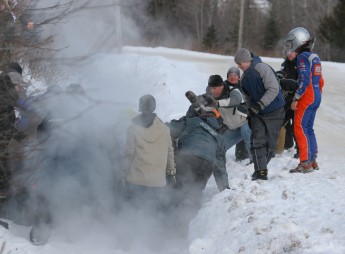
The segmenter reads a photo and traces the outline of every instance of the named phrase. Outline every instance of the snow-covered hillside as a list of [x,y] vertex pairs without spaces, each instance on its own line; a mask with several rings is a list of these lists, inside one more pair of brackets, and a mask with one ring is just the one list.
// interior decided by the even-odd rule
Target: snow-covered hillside
[[[246,162],[234,162],[234,147],[227,152],[227,168],[231,189],[219,193],[212,177],[204,192],[203,206],[189,225],[188,237],[171,245],[167,244],[165,249],[159,253],[221,254],[238,253],[321,253],[328,254],[345,253],[345,228],[343,224],[345,217],[345,176],[344,165],[345,139],[343,134],[345,119],[344,80],[345,64],[327,62],[323,62],[323,71],[325,82],[322,103],[317,115],[315,127],[319,145],[319,153],[318,162],[321,170],[307,174],[291,174],[287,171],[299,162],[293,158],[294,150],[286,151],[272,160],[269,165],[269,180],[252,182],[250,176],[253,171],[253,165],[245,166]],[[97,129],[117,132],[116,128],[125,129],[126,125],[117,125],[116,118],[112,115],[113,107],[119,104],[127,109],[122,111],[129,119],[137,109],[138,97],[149,92],[157,98],[157,114],[165,121],[178,118],[185,114],[189,104],[183,93],[190,89],[198,94],[204,93],[209,75],[219,74],[224,77],[229,67],[234,66],[233,57],[186,51],[177,49],[124,47],[121,54],[106,54],[93,56],[88,65],[75,72],[73,77],[68,83],[77,81],[81,83],[94,100],[108,103],[99,110],[94,110],[90,114],[99,114],[101,110],[106,118],[114,118],[114,121],[94,121],[103,125]],[[86,222],[78,216],[68,225],[54,231],[50,240],[45,246],[32,246],[28,236],[29,228],[10,222],[10,230],[0,227],[0,248],[3,244],[3,253],[33,254],[80,253],[138,253],[153,253],[146,248],[144,239],[134,239],[132,246],[125,250],[121,249],[121,240],[116,237],[120,222],[105,211],[98,211],[100,216],[106,214],[103,219]],[[282,59],[264,58],[262,59],[278,71]],[[163,243],[157,234],[157,246]],[[124,132],[120,131],[120,139],[124,139]],[[153,217],[149,223],[155,224]]]

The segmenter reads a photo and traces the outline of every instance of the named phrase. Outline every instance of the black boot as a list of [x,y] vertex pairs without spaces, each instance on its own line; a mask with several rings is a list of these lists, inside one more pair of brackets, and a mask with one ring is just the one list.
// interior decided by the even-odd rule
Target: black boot
[[258,180],[265,180],[269,179],[267,177],[267,169],[259,169],[261,170],[254,171],[253,176],[252,174],[252,179],[253,181]]

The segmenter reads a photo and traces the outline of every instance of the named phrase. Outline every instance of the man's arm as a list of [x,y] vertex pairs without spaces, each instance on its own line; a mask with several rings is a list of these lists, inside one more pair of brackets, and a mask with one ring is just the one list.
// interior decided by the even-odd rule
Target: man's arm
[[229,189],[229,185],[228,176],[226,169],[225,149],[223,146],[223,142],[222,144],[218,144],[218,146],[216,154],[217,160],[217,164],[213,172],[216,183],[219,190],[219,191],[223,191],[225,189]]
[[237,88],[232,90],[231,90],[229,98],[218,100],[219,106],[220,107],[235,107],[241,104],[243,97],[242,98],[242,94]]
[[261,103],[266,107],[276,98],[279,92],[280,87],[277,79],[271,67],[268,65],[264,63],[258,63],[255,67],[255,69],[259,74],[263,81],[266,91],[265,93],[260,100]]
[[300,54],[297,58],[297,67],[299,79],[298,80],[298,88],[296,91],[294,99],[297,100],[299,100],[302,95],[304,94],[307,87],[310,83],[311,82],[310,75],[311,70],[310,69],[310,64],[309,60],[304,54]]
[[176,169],[174,159],[174,151],[172,146],[172,142],[170,136],[170,132],[168,128],[169,137],[168,138],[169,145],[168,143],[168,151],[167,166],[166,171],[167,175],[172,176],[174,176],[176,173]]

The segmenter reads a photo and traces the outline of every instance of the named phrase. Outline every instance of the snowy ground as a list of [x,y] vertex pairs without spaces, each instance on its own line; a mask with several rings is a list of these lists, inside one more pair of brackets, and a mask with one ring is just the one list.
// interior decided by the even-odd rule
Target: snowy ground
[[[321,170],[307,174],[291,174],[287,171],[299,162],[293,158],[294,150],[286,151],[272,160],[269,165],[269,180],[252,182],[250,178],[254,166],[245,166],[246,162],[234,162],[234,148],[227,152],[227,169],[229,176],[231,190],[219,193],[212,178],[204,193],[204,205],[189,225],[187,244],[181,241],[180,246],[171,246],[160,253],[222,254],[237,253],[321,253],[328,254],[345,253],[345,199],[344,143],[345,103],[343,97],[345,93],[344,80],[345,64],[327,62],[323,62],[323,69],[325,84],[322,103],[317,115],[315,127],[319,145],[319,153],[318,162]],[[180,117],[187,111],[188,102],[184,95],[187,90],[191,90],[198,94],[203,93],[210,75],[219,74],[224,77],[228,68],[234,66],[233,57],[200,53],[174,49],[158,48],[144,48],[124,47],[122,55],[112,54],[95,56],[88,69],[99,78],[103,78],[97,85],[86,77],[77,79],[92,92],[95,98],[127,103],[131,110],[136,110],[138,98],[145,93],[152,93],[157,99],[157,114],[165,121]],[[10,230],[0,229],[0,248],[3,244],[3,253],[29,254],[34,253],[44,254],[67,253],[152,253],[140,245],[134,245],[125,251],[119,248],[119,241],[110,233],[117,228],[117,224],[92,222],[82,225],[77,218],[66,231],[71,232],[83,232],[82,237],[71,240],[58,228],[46,246],[33,246],[28,239],[29,228],[9,222]],[[262,58],[277,70],[283,59]]]

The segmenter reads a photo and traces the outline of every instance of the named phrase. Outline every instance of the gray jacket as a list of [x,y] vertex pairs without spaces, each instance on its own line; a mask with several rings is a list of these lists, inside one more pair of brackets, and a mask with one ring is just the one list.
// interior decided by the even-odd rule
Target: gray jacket
[[219,104],[219,111],[223,119],[225,125],[227,125],[229,129],[235,129],[239,128],[244,124],[247,122],[246,117],[242,115],[238,112],[237,107],[238,106],[242,103],[244,103],[244,99],[242,94],[240,90],[237,88],[230,88],[230,86],[225,83],[224,85],[224,89],[222,94],[219,98],[215,98],[218,100]]

